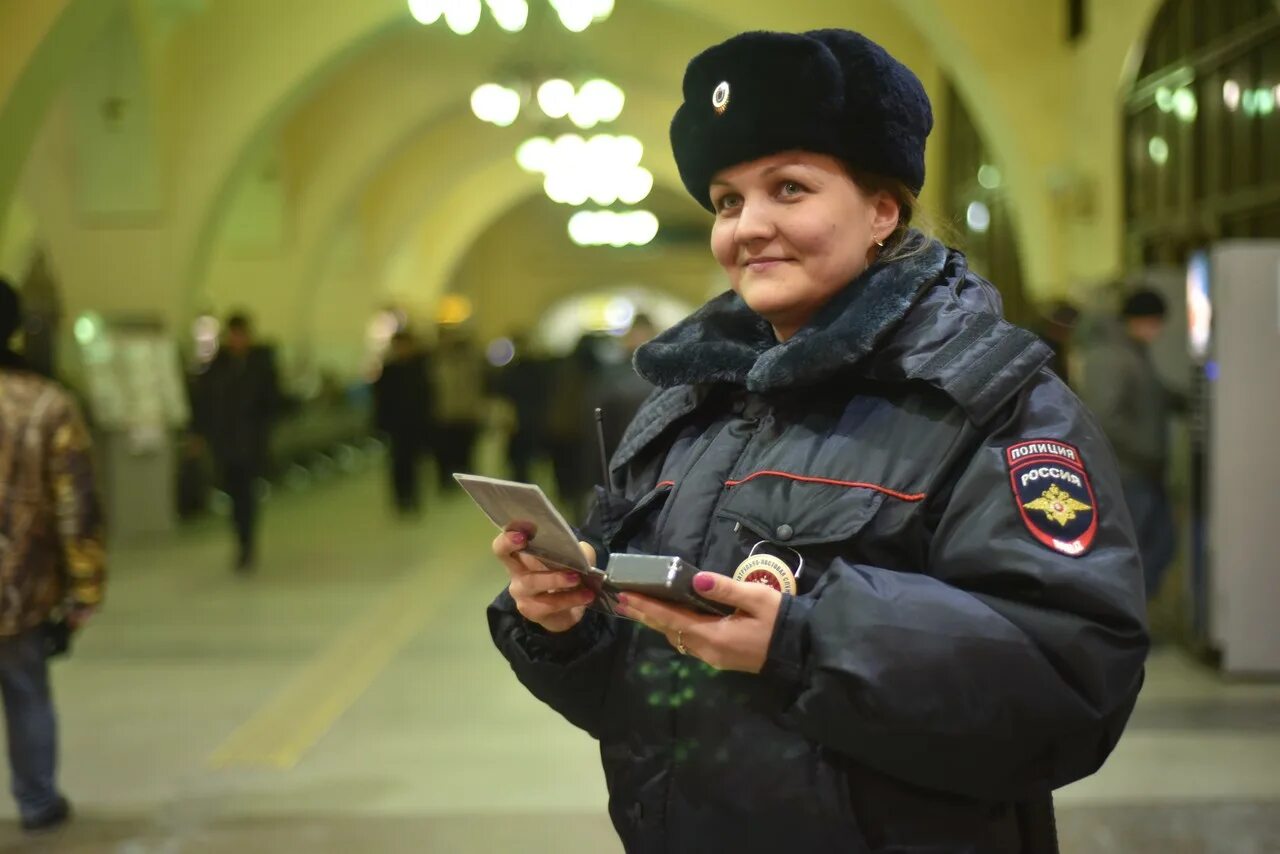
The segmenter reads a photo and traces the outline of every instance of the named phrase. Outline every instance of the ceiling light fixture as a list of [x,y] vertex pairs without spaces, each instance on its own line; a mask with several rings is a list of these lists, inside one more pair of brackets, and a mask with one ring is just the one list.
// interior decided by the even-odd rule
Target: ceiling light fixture
[[[448,27],[458,35],[469,35],[477,28],[482,15],[482,0],[406,0],[411,16],[422,25],[434,24],[443,17]],[[574,33],[583,32],[593,24],[604,21],[611,15],[614,5],[613,0],[547,0],[564,27]],[[528,0],[484,0],[483,4],[500,28],[508,32],[521,32],[527,24],[530,11]]]

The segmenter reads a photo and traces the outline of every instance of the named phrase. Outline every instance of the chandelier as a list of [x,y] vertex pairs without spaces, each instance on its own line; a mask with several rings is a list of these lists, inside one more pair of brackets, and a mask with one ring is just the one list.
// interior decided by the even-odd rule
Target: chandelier
[[544,192],[552,201],[577,207],[586,204],[588,200],[602,207],[619,203],[635,206],[647,198],[653,186],[653,174],[639,164],[643,154],[643,145],[634,137],[602,134],[586,139],[576,134],[563,134],[554,141],[544,137],[532,137],[521,144],[516,153],[517,162],[525,171],[544,175]]
[[[487,8],[499,27],[508,32],[521,32],[528,22],[529,8],[527,0],[467,0],[408,0],[408,7],[414,19],[424,25],[432,25],[443,17],[447,26],[456,34],[468,35],[476,30],[482,17],[482,6]],[[547,0],[565,28],[574,33],[583,32],[594,23],[607,19],[613,10],[614,0]]]
[[[578,208],[590,202],[603,208],[615,205],[636,205],[647,199],[654,185],[654,175],[640,164],[644,153],[643,145],[635,136],[601,133],[585,137],[573,131],[556,135],[540,134],[526,138],[515,150],[516,163],[526,172],[542,175],[544,192],[552,201]],[[625,93],[613,83],[594,77],[577,86],[561,77],[534,83],[516,81],[509,84],[485,83],[473,90],[470,107],[479,119],[499,127],[511,127],[525,111],[545,131],[558,120],[567,120],[580,130],[617,120],[625,104]],[[568,234],[576,245],[624,246],[648,244],[659,230],[656,216],[646,211],[585,210],[576,212],[568,224]],[[537,110],[525,110],[536,102]]]
[[470,101],[472,110],[477,118],[500,127],[507,127],[513,124],[526,104],[535,99],[531,93],[536,92],[536,103],[547,119],[567,119],[580,129],[587,130],[599,124],[615,121],[623,111],[625,96],[622,90],[611,82],[599,78],[589,79],[578,88],[565,79],[553,78],[534,86],[518,82],[510,86],[487,82],[474,90]]
[[[652,173],[641,165],[643,146],[634,136],[598,134],[586,138],[573,132],[555,134],[553,123],[565,120],[583,132],[618,119],[626,103],[625,92],[610,81],[595,76],[577,83],[559,76],[535,77],[512,73],[505,83],[487,82],[472,90],[470,106],[477,119],[501,128],[512,127],[523,113],[539,123],[539,134],[526,138],[516,149],[516,161],[525,172],[542,175],[544,193],[555,202],[580,208],[590,202],[604,209],[576,211],[567,224],[568,237],[578,245],[616,246],[644,245],[652,241],[658,232],[658,220],[651,212],[640,210],[608,210],[613,205],[637,205],[648,197],[655,183]],[[476,31],[485,6],[501,28],[509,32],[520,32],[528,22],[529,0],[412,0],[408,0],[410,12],[418,22],[428,26],[443,18],[453,32],[464,35]],[[611,14],[615,0],[546,0],[568,31],[579,33]]]

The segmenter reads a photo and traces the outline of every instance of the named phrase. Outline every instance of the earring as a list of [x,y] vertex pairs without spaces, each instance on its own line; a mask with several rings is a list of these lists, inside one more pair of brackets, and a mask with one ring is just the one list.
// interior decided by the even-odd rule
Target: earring
[[885,245],[884,240],[873,237],[873,241],[878,247],[883,248]]

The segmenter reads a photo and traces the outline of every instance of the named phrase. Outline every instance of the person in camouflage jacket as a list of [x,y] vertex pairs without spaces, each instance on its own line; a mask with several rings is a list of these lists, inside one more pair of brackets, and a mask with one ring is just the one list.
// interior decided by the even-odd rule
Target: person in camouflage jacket
[[59,632],[79,630],[102,603],[105,578],[103,519],[94,477],[89,434],[73,398],[57,384],[30,371],[6,344],[21,325],[20,305],[15,289],[0,279],[0,680],[8,729],[12,787],[25,829],[40,830],[62,823],[69,815],[69,806],[56,787],[56,720],[48,679],[47,656]]

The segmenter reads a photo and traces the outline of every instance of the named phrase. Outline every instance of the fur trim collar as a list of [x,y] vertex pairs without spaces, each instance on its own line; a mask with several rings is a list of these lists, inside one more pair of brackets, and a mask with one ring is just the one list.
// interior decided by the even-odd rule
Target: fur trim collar
[[769,323],[750,309],[737,293],[729,291],[711,300],[695,313],[640,348],[635,355],[635,368],[646,379],[661,387],[724,381],[757,392],[815,384],[859,363],[897,326],[914,303],[942,275],[949,252],[941,243],[931,240],[923,250],[901,261],[873,265],[830,300],[807,325],[785,342],[778,342]]

